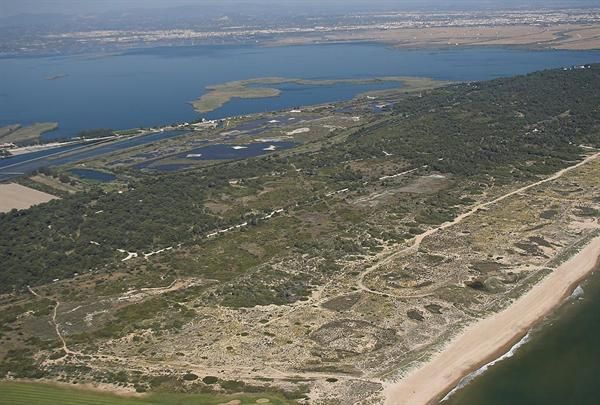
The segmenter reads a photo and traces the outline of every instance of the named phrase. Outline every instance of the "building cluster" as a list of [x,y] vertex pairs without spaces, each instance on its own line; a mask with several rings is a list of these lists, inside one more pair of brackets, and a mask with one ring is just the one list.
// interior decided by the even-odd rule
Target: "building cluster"
[[207,30],[203,28],[146,30],[96,30],[47,34],[30,45],[48,48],[50,44],[77,47],[83,47],[89,45],[115,45],[165,43],[205,43],[246,41],[252,39],[291,35],[303,35],[371,30],[383,30],[417,28],[471,27],[494,26],[576,24],[591,24],[600,23],[600,9],[551,10],[478,12],[432,13],[405,12],[381,14],[363,14],[311,19],[299,21],[295,26],[282,26],[275,21],[270,25],[252,26],[246,25],[226,26],[216,29]]

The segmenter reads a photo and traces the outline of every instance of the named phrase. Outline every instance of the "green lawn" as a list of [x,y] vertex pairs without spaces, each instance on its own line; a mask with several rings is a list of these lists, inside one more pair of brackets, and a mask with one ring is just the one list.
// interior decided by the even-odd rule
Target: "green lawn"
[[70,388],[38,383],[6,382],[0,382],[0,405],[125,405],[212,405],[222,404],[235,399],[240,400],[242,404],[255,404],[257,399],[266,398],[270,399],[269,404],[283,405],[293,403],[278,397],[261,394],[244,394],[227,396],[207,394],[149,394],[142,397],[126,397],[74,388]]

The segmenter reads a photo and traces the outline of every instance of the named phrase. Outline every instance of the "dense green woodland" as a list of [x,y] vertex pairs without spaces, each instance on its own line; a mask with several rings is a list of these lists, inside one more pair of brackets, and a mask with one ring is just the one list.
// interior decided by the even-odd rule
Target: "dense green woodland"
[[[288,170],[292,164],[310,174],[328,168],[332,174],[327,178],[331,187],[358,187],[365,179],[340,163],[365,158],[396,160],[417,167],[428,165],[431,169],[465,178],[493,178],[499,183],[524,180],[553,172],[581,158],[580,144],[600,146],[600,65],[593,65],[590,69],[546,71],[519,77],[480,83],[459,84],[430,91],[421,97],[407,98],[397,104],[392,114],[358,130],[343,144],[324,146],[319,151],[251,159],[183,173],[152,176],[138,174],[138,179],[122,194],[95,189],[23,211],[0,214],[0,291],[5,292],[68,277],[94,269],[99,270],[119,262],[123,255],[117,249],[144,252],[193,241],[212,230],[241,222],[241,217],[220,217],[205,209],[202,202],[212,193],[229,188],[229,179],[249,178]],[[384,150],[394,156],[383,156]],[[436,198],[429,202],[435,207]],[[445,220],[441,217],[432,222]]]

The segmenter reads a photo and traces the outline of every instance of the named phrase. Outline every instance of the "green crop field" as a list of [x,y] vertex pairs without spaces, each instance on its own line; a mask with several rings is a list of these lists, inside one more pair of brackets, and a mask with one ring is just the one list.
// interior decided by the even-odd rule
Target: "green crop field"
[[255,404],[260,399],[269,399],[268,404],[281,405],[291,403],[281,398],[260,394],[236,395],[229,396],[206,394],[151,394],[140,397],[126,397],[74,388],[66,388],[52,385],[36,383],[2,382],[0,386],[0,405],[120,405],[205,405],[222,404],[234,400],[239,400],[243,404]]

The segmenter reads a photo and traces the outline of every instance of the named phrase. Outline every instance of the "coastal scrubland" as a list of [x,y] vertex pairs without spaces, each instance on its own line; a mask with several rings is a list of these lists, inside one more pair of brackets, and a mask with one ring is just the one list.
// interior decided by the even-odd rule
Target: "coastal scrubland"
[[[382,402],[384,387],[430,358],[465,327],[506,308],[598,234],[600,206],[600,125],[597,107],[600,103],[600,65],[579,69],[554,70],[487,82],[452,84],[411,94],[386,94],[386,108],[375,113],[365,97],[343,106],[304,108],[284,127],[269,127],[268,134],[246,133],[251,139],[302,130],[296,147],[246,159],[205,162],[188,170],[168,173],[140,170],[125,163],[111,165],[119,179],[112,184],[94,186],[28,210],[0,215],[1,297],[0,374],[23,379],[40,378],[78,384],[102,384],[134,392],[224,395],[251,393],[266,398],[315,403]],[[220,140],[248,122],[241,120],[182,138],[183,142]],[[178,150],[173,139],[152,147]],[[277,121],[273,116],[260,117],[264,122]]]

